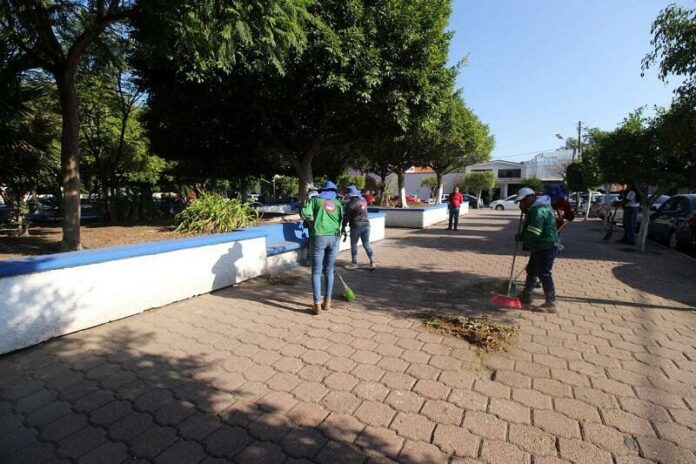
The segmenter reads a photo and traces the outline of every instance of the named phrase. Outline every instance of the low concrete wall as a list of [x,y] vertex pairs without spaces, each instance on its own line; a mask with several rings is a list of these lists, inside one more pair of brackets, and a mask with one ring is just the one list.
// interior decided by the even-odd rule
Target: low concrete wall
[[[386,214],[386,227],[412,228],[421,229],[444,221],[448,221],[449,217],[449,212],[446,204],[425,207],[403,208],[379,207],[369,207],[370,212],[378,212]],[[468,214],[469,210],[469,203],[463,203],[460,208],[460,216]]]
[[[264,274],[277,272],[296,266],[306,255],[307,232],[299,222],[254,227],[237,232],[41,256],[0,262],[0,354],[30,346],[52,338],[112,321],[235,284]],[[384,214],[371,214],[371,242],[385,237]],[[340,243],[342,250],[350,247],[349,241]]]

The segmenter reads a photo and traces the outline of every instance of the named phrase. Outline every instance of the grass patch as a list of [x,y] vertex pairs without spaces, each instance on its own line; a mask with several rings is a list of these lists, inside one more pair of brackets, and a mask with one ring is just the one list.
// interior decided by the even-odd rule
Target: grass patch
[[453,317],[455,316],[440,315],[433,311],[423,314],[423,322],[425,326],[439,333],[461,338],[487,352],[496,352],[503,351],[516,340],[519,334],[519,329],[509,324],[490,321],[486,316],[474,318],[463,316]]

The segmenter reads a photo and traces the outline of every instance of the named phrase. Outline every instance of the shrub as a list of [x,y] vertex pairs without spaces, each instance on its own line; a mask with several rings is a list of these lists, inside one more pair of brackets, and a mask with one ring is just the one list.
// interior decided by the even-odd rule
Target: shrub
[[175,216],[177,227],[175,231],[192,234],[215,233],[225,233],[252,225],[258,221],[258,213],[247,203],[242,203],[235,199],[229,199],[217,194],[209,194],[200,197]]

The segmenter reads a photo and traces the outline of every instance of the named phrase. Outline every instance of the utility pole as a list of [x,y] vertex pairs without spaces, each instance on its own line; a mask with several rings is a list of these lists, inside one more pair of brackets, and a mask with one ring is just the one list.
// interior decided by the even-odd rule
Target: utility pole
[[581,156],[582,151],[581,138],[581,130],[582,128],[581,121],[578,121],[578,135],[577,142],[578,154],[578,158],[582,157]]

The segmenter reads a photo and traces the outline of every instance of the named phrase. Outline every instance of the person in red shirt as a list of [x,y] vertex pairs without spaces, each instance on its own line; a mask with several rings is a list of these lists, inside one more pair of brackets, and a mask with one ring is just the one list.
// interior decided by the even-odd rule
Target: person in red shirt
[[447,230],[457,230],[458,226],[459,217],[459,213],[460,207],[463,201],[463,195],[459,192],[459,187],[455,187],[453,192],[449,196],[448,202],[449,210],[449,224]]

